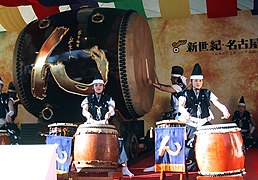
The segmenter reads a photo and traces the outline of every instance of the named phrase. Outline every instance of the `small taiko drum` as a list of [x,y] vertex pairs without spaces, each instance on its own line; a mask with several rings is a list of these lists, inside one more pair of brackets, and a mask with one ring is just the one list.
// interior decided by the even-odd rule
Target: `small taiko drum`
[[197,128],[196,135],[197,135],[195,149],[197,163],[200,170],[200,174],[205,175],[212,176],[235,175],[239,174],[243,174],[245,170],[244,165],[245,159],[243,151],[243,140],[241,135],[240,128],[238,128],[236,124],[232,123],[223,124],[200,126],[202,127]]
[[78,127],[75,135],[74,146],[74,160],[73,162],[78,172],[106,172],[115,171],[117,167],[119,153],[118,138],[118,132],[115,127],[116,126],[111,125],[99,124],[83,124]]
[[6,130],[0,130],[0,145],[10,145],[10,140],[9,135]]
[[73,137],[76,132],[78,125],[70,123],[55,123],[48,125],[49,131],[49,135],[64,136],[66,136]]
[[187,124],[184,122],[183,122],[176,120],[163,120],[161,121],[156,122],[157,127],[160,128],[177,127],[183,127]]

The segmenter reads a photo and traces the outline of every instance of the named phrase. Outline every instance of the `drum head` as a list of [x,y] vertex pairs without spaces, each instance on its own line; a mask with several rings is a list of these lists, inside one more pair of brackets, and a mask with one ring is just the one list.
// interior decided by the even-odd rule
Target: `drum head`
[[165,124],[170,125],[186,125],[186,123],[185,122],[181,122],[177,120],[164,120],[156,122],[156,125],[161,125]]
[[239,131],[242,129],[238,128],[238,126],[234,123],[224,123],[226,124],[221,124],[209,125],[201,126],[197,128],[197,132],[195,133],[206,132],[232,132]]
[[[121,85],[123,94],[127,108],[133,117],[140,117],[149,112],[152,106],[154,97],[154,88],[147,83],[148,79],[147,78],[148,74],[153,81],[155,79],[154,66],[155,68],[154,53],[153,44],[150,30],[147,22],[144,17],[138,14],[133,13],[129,19],[127,27],[127,34],[124,36],[120,36],[120,40],[121,42],[125,41],[125,45],[126,53],[123,55],[123,48],[118,49],[122,49],[119,53],[119,62],[120,64],[119,69],[121,81]],[[123,46],[123,42],[118,45]]]
[[118,132],[115,126],[114,125],[104,124],[85,124],[87,123],[83,124],[79,125],[79,126],[76,133],[78,135],[86,133],[92,133],[95,134],[93,133],[101,134],[99,133],[109,134],[113,134],[118,135]]
[[5,130],[0,130],[0,133],[3,134],[7,133],[7,131]]
[[78,125],[71,123],[52,123],[54,124],[49,124],[48,127],[78,127]]

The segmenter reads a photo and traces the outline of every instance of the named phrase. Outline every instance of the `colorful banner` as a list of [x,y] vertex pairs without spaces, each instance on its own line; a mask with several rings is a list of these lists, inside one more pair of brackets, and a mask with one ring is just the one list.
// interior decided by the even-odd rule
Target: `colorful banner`
[[74,4],[70,4],[70,6],[72,10],[76,10],[82,7],[86,7],[95,8],[99,7],[99,5],[97,1],[93,0],[79,0],[79,3]]
[[258,15],[258,0],[254,0],[254,6],[252,11],[252,15]]
[[142,0],[121,0],[123,1],[116,0],[115,2],[114,0],[115,7],[119,9],[131,10],[135,10],[136,11],[140,14],[144,15],[147,19],[147,17],[145,13],[143,4]]
[[206,0],[207,12],[208,19],[209,18],[217,18],[222,17],[237,16],[237,0]]
[[29,5],[32,3],[28,0],[0,0],[0,3],[2,6],[13,7],[24,5]]
[[156,128],[155,131],[155,171],[157,172],[162,171],[181,172],[185,172],[185,127],[170,127],[168,128]]
[[69,172],[71,155],[72,147],[72,137],[60,136],[56,136],[48,135],[46,139],[46,144],[55,144],[57,145],[56,154],[56,169],[60,171],[62,171]]
[[58,6],[50,7],[46,7],[40,4],[32,4],[32,7],[35,13],[38,18],[38,19],[42,19],[48,16],[49,16],[59,13],[60,11]]
[[98,2],[94,0],[65,0],[59,1],[61,0],[38,0],[40,4],[41,4],[48,7],[57,6],[66,5],[70,5],[71,9],[77,9],[82,6],[86,6],[94,8],[94,7],[98,7]]
[[0,24],[8,31],[14,31],[19,32],[27,25],[25,21],[23,19],[17,7],[1,7],[0,10]]
[[160,8],[161,17],[165,19],[176,19],[185,18],[190,16],[190,9],[189,0],[174,0],[172,1],[168,0],[159,0],[159,4]]

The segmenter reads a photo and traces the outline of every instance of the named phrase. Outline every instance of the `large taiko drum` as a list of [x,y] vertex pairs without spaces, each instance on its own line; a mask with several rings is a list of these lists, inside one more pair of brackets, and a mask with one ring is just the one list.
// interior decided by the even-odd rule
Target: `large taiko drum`
[[238,128],[236,124],[232,123],[227,123],[229,124],[224,124],[210,125],[199,127],[196,133],[197,136],[196,141],[195,150],[197,163],[199,167],[201,175],[216,176],[231,175],[242,174],[244,171],[244,163],[245,159],[243,151],[243,142],[242,137],[240,132],[240,128]]
[[0,130],[0,145],[10,145],[10,140],[9,135],[6,130]]
[[154,88],[147,83],[147,77],[154,79],[154,52],[152,38],[148,23],[145,17],[133,11],[123,10],[112,8],[82,8],[78,10],[64,12],[50,16],[44,19],[33,21],[24,28],[17,39],[14,55],[14,81],[20,99],[25,108],[31,113],[37,117],[53,122],[81,122],[85,120],[81,113],[80,102],[93,90],[89,86],[96,74],[101,73],[106,84],[106,93],[110,94],[116,102],[117,108],[125,118],[136,118],[141,117],[150,111],[154,97]]
[[117,167],[118,163],[119,148],[118,143],[118,132],[115,127],[116,126],[111,125],[95,124],[89,125],[91,124],[83,124],[79,126],[75,135],[74,148],[74,160],[73,162],[78,172],[104,172],[115,171]]

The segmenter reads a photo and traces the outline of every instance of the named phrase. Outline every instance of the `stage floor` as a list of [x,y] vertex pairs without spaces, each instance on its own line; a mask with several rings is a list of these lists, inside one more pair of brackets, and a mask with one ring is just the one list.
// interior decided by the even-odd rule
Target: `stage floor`
[[[131,177],[127,176],[121,176],[122,179],[138,180],[138,179],[159,180],[160,178],[160,173],[158,172],[143,172],[143,169],[150,166],[154,165],[154,157],[153,153],[148,153],[130,162],[129,163],[129,168],[132,173],[136,176]],[[246,180],[258,180],[258,149],[254,148],[250,148],[247,152],[245,156],[245,166],[246,174],[243,175],[243,179]],[[166,180],[179,180],[180,178],[180,173],[166,173]],[[188,180],[196,180],[199,175],[198,172],[189,172],[188,175]],[[100,173],[96,176],[99,176],[99,179],[102,179],[102,177],[108,174],[103,173]],[[89,175],[84,174],[86,175],[84,176],[87,180],[91,179],[93,179],[89,177],[93,174],[87,174]],[[184,172],[183,177],[183,179],[186,180],[186,175]],[[64,180],[59,178],[58,178],[58,180]],[[84,175],[80,175],[81,178]],[[223,179],[221,178],[215,178],[218,179]],[[109,179],[108,177],[105,179]]]

